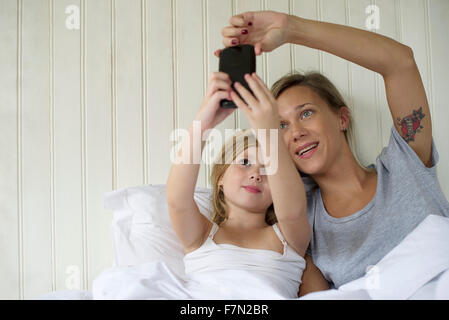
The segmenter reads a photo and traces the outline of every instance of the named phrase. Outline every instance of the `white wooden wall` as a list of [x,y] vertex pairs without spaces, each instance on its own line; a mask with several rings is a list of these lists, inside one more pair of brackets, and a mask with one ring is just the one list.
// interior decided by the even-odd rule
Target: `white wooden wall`
[[[110,225],[112,213],[102,207],[104,193],[119,188],[154,183],[165,183],[170,167],[170,134],[174,128],[187,128],[200,106],[209,74],[218,69],[218,60],[212,53],[222,47],[220,31],[231,15],[250,10],[271,10],[287,12],[307,18],[347,25],[365,29],[366,7],[372,3],[380,7],[380,29],[374,31],[393,38],[413,48],[431,107],[435,139],[440,155],[438,174],[444,193],[449,197],[449,97],[448,62],[449,0],[143,0],[0,0],[0,299],[31,299],[49,291],[76,288],[76,276],[79,271],[79,289],[89,289],[94,278],[112,263]],[[383,81],[378,74],[329,54],[305,47],[285,45],[274,52],[257,58],[257,71],[269,85],[290,70],[319,70],[334,82],[352,107],[357,129],[358,151],[363,163],[372,163],[388,139],[392,122],[387,106]],[[66,27],[66,7],[74,5],[80,9],[80,28],[71,30]],[[248,121],[237,111],[220,125],[218,129],[248,127]],[[197,186],[209,186],[207,179],[209,168],[202,166]]]

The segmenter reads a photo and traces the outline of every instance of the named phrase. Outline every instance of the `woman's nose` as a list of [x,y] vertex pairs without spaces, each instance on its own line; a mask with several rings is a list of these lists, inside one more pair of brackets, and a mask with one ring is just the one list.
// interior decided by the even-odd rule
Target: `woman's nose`
[[290,140],[293,142],[297,142],[299,139],[307,134],[306,130],[304,127],[297,124],[294,124],[292,127],[291,136],[289,140]]

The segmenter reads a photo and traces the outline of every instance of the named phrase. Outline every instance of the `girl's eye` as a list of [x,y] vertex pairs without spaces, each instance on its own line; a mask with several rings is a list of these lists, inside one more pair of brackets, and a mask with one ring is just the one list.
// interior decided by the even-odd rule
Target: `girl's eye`
[[281,122],[280,125],[280,129],[285,129],[287,126],[287,124],[283,122]]
[[310,117],[312,115],[312,111],[310,110],[306,110],[302,113],[301,117],[302,119],[305,118]]
[[246,159],[241,159],[239,162],[239,164],[241,164],[245,166],[248,164],[250,164],[249,160],[245,158]]

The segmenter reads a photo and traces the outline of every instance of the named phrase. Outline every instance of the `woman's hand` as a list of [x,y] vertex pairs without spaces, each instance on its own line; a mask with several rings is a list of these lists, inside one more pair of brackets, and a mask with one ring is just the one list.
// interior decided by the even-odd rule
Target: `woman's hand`
[[235,109],[225,109],[220,106],[220,101],[223,99],[231,100],[230,91],[232,91],[231,85],[232,83],[229,75],[223,72],[213,72],[209,77],[208,87],[200,109],[195,118],[196,121],[201,121],[201,126],[202,130],[212,129],[230,115]]
[[[263,52],[270,52],[287,42],[287,29],[288,15],[286,14],[273,11],[259,11],[257,12],[247,12],[233,16],[229,20],[231,25],[222,29],[223,41],[223,46],[228,47],[243,44],[252,44],[255,48],[255,54],[259,55]],[[220,50],[216,50],[214,54],[219,57]]]
[[236,92],[232,91],[231,94],[232,99],[239,109],[245,114],[249,121],[251,126],[254,130],[261,129],[279,129],[280,119],[278,111],[277,103],[274,97],[263,81],[259,77],[255,72],[252,75],[246,74],[245,79],[254,95],[249,92],[244,86],[237,82],[234,85],[236,90],[245,101],[244,101],[238,96]]

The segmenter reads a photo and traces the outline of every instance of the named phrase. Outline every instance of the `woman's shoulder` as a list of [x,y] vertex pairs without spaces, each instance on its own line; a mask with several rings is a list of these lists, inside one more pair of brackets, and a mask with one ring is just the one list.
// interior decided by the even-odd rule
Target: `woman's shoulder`
[[376,160],[376,165],[379,170],[386,169],[388,172],[395,171],[423,172],[427,172],[434,173],[436,164],[438,163],[439,155],[433,137],[431,141],[431,160],[428,167],[423,163],[417,154],[409,144],[399,134],[393,125],[390,130],[390,137],[388,145],[382,149]]

